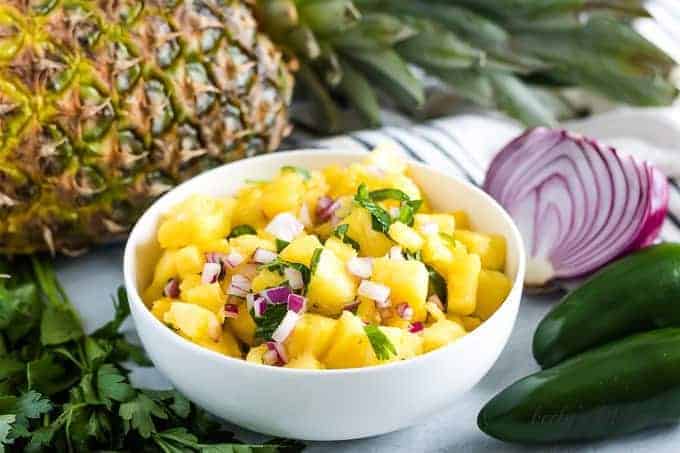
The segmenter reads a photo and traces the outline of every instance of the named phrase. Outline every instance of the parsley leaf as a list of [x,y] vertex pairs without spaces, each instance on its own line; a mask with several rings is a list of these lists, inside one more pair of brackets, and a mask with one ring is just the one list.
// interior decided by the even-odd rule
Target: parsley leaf
[[386,360],[397,353],[396,349],[387,336],[377,327],[377,326],[369,325],[364,326],[364,330],[369,340],[378,360]]
[[228,239],[244,235],[257,235],[256,230],[252,226],[245,224],[234,226],[228,236]]
[[256,326],[254,336],[265,341],[271,340],[272,335],[287,313],[287,304],[276,304],[272,305],[268,305],[267,308],[261,317],[252,316]]
[[278,257],[269,263],[261,265],[259,269],[265,269],[273,272],[277,272],[279,275],[283,275],[286,267],[291,267],[299,271],[302,275],[304,284],[307,285],[309,284],[311,277],[311,272],[309,268],[303,264],[299,263],[291,262],[280,259]]
[[323,251],[323,247],[319,247],[314,250],[314,251],[310,261],[310,279],[315,273],[322,255]]
[[360,206],[366,209],[371,214],[372,220],[372,228],[376,231],[387,233],[392,222],[392,220],[388,212],[372,200],[369,192],[365,184],[362,183],[359,187],[354,199]]
[[359,252],[360,250],[360,244],[356,241],[347,235],[348,230],[350,226],[347,224],[341,224],[334,230],[333,235],[341,239],[343,243],[348,244],[356,251]]
[[404,203],[399,209],[398,220],[403,223],[409,226],[412,226],[414,222],[414,216],[420,208],[422,204],[422,200],[409,200]]
[[17,417],[13,414],[6,414],[4,415],[0,415],[0,451],[4,451],[2,445],[4,444],[8,444],[12,441],[9,437],[12,430],[12,427]]
[[152,416],[161,419],[167,419],[168,415],[164,408],[158,404],[143,392],[139,392],[134,399],[120,405],[119,414],[124,422],[124,429],[126,433],[132,430],[137,431],[142,438],[149,438],[156,429]]
[[290,172],[290,171],[298,173],[306,181],[311,179],[311,175],[310,171],[304,168],[295,166],[284,166],[280,168],[282,172]]
[[409,201],[410,197],[405,193],[401,190],[392,188],[382,189],[372,191],[368,194],[373,201],[381,201],[390,199],[405,202]]
[[446,309],[447,303],[447,285],[445,280],[432,266],[426,265],[427,270],[429,275],[429,282],[428,295],[436,294]]
[[276,237],[276,241],[275,241],[277,253],[281,253],[281,251],[287,247],[290,243],[290,242],[277,238]]

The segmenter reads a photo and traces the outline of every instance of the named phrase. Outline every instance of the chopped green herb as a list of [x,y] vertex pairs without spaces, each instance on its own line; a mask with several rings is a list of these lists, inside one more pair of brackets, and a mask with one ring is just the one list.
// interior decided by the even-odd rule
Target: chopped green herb
[[284,166],[280,168],[282,172],[290,171],[295,172],[302,176],[304,180],[310,180],[311,178],[311,173],[307,169],[295,166]]
[[405,202],[409,201],[410,197],[402,191],[398,189],[389,188],[387,189],[381,189],[370,192],[369,197],[374,201],[381,201],[390,199]]
[[312,277],[315,273],[317,268],[323,252],[323,247],[319,247],[314,250],[310,263],[310,273]]
[[348,224],[341,224],[334,230],[333,235],[341,239],[343,243],[348,244],[356,251],[358,252],[360,251],[360,247],[359,243],[347,235],[348,230],[349,226]]
[[240,236],[245,235],[256,235],[257,233],[255,229],[249,225],[245,224],[243,225],[238,225],[233,228],[228,236],[229,239]]
[[407,260],[422,261],[421,251],[412,252],[408,250],[404,251],[404,255]]
[[284,275],[284,271],[286,267],[291,267],[299,271],[301,274],[305,285],[308,285],[311,277],[311,272],[309,268],[303,264],[299,263],[291,262],[283,260],[277,257],[276,259],[271,262],[267,264],[263,264],[259,269],[266,269],[273,272],[276,272],[280,275]]
[[268,305],[267,308],[261,317],[255,317],[253,312],[252,316],[256,326],[254,336],[264,341],[270,341],[272,335],[287,313],[287,304],[275,304],[273,305]]
[[414,216],[420,208],[422,204],[422,200],[409,200],[404,203],[399,209],[398,220],[403,223],[409,226],[412,226],[414,222]]
[[359,187],[354,199],[359,205],[368,210],[372,218],[372,228],[376,231],[387,233],[392,222],[392,220],[388,212],[378,205],[370,198],[370,194],[365,184],[362,183]]
[[428,295],[436,294],[444,306],[445,308],[447,305],[447,285],[445,280],[435,269],[428,265],[425,265],[428,271],[429,277],[429,282]]
[[377,327],[377,326],[369,325],[364,326],[364,330],[369,340],[377,358],[380,360],[386,360],[397,353],[396,349],[387,336]]
[[276,239],[275,243],[276,245],[277,253],[279,253],[284,249],[290,244],[290,242],[277,238]]

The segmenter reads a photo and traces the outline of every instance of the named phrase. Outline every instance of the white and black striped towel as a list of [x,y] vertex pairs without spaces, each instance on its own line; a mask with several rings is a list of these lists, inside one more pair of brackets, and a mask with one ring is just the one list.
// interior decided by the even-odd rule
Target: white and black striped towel
[[[392,141],[396,148],[414,160],[427,163],[446,170],[477,185],[483,182],[486,169],[494,155],[501,147],[522,131],[521,125],[499,116],[478,114],[464,114],[421,124],[415,124],[404,127],[391,126],[376,130],[361,131],[314,142],[314,146],[359,150],[369,150],[377,144],[386,141]],[[567,129],[578,132],[613,146],[622,151],[653,162],[669,176],[670,188],[670,209],[662,233],[663,240],[680,242],[680,107],[664,109],[621,109],[562,125]]]

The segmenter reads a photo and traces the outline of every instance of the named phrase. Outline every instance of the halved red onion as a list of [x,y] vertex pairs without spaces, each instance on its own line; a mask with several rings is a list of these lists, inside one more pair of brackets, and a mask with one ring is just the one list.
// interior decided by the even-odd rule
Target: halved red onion
[[226,318],[237,318],[239,314],[239,312],[238,305],[229,303],[224,305],[224,314]]
[[251,288],[251,281],[246,277],[240,274],[233,275],[228,289],[227,294],[240,297],[246,297],[249,292]]
[[266,343],[267,351],[263,355],[263,360],[266,364],[270,365],[279,366],[285,365],[288,361],[286,353],[283,345],[274,341],[270,341]]
[[424,329],[424,325],[422,322],[418,321],[418,322],[411,323],[409,329],[408,329],[410,333],[418,333],[423,331]]
[[259,264],[267,264],[275,260],[278,256],[275,252],[265,249],[261,248],[257,248],[254,253],[253,257],[253,261]]
[[326,196],[318,198],[316,210],[316,215],[317,219],[321,222],[325,222],[329,220],[333,215],[341,206],[341,202],[338,200],[334,200]]
[[404,257],[402,252],[402,248],[399,246],[394,246],[390,248],[389,253],[389,258],[392,260],[399,261],[403,261]]
[[232,269],[236,267],[245,261],[245,258],[238,252],[234,250],[230,252],[230,253],[226,255],[225,264]]
[[[357,293],[361,296],[368,298],[375,301],[378,306],[386,304],[388,302],[390,293],[390,288],[384,285],[366,280],[362,280],[359,286]],[[385,305],[389,307],[389,304]]]
[[288,337],[291,334],[300,318],[299,314],[293,311],[289,310],[284,317],[280,323],[272,334],[272,339],[278,343],[283,343]]
[[277,214],[270,222],[264,230],[277,238],[285,241],[290,242],[301,233],[303,232],[304,226],[294,215],[288,212]]
[[201,282],[204,284],[211,284],[217,282],[222,270],[222,266],[220,264],[211,262],[206,262],[204,265],[201,276]]
[[350,273],[356,276],[364,279],[368,279],[372,274],[372,259],[368,257],[352,257],[347,263],[347,268]]
[[277,287],[271,288],[265,290],[260,293],[269,303],[274,304],[287,303],[288,296],[292,293],[290,287],[286,286],[281,286]]
[[561,130],[536,128],[529,130],[504,147],[493,160],[487,173],[484,189],[506,208],[517,224],[523,237],[528,259],[525,283],[529,285],[543,285],[551,280],[578,277],[592,272],[622,255],[652,243],[658,235],[667,211],[669,193],[666,177],[648,162],[641,162],[630,156],[623,156],[613,148],[600,145],[596,141]]
[[252,307],[255,317],[262,317],[267,310],[268,304],[266,300],[262,297],[256,295],[253,300],[253,305]]
[[287,306],[288,310],[292,311],[298,314],[303,313],[306,309],[306,303],[307,301],[305,297],[295,294],[289,294],[287,301]]
[[298,290],[304,288],[304,280],[301,272],[297,269],[290,267],[284,268],[284,275],[287,280],[289,285],[291,289]]
[[436,223],[432,222],[428,222],[424,224],[423,224],[421,228],[422,233],[428,235],[435,235],[439,233],[439,225]]
[[179,281],[174,278],[170,278],[166,284],[163,290],[163,296],[170,298],[178,298],[180,295],[180,288]]
[[405,320],[410,320],[413,318],[414,312],[412,307],[407,303],[401,303],[396,306],[396,309],[398,316]]

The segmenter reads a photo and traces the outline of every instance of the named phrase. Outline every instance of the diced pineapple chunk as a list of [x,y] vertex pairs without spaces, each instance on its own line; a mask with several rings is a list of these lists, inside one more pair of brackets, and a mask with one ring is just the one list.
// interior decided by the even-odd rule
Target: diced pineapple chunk
[[328,368],[354,368],[378,364],[378,362],[370,342],[364,330],[364,325],[360,319],[348,311],[344,311],[338,321],[332,339],[330,347],[321,360]]
[[149,303],[159,298],[163,295],[163,290],[168,281],[178,275],[175,257],[176,259],[177,250],[173,249],[168,249],[163,252],[156,265],[152,282],[144,292],[144,298],[147,303]]
[[307,296],[310,304],[310,310],[316,312],[329,316],[337,315],[343,310],[344,306],[352,302],[356,296],[357,282],[348,272],[343,262],[330,250],[324,249],[321,254],[315,271],[312,276],[308,288]]
[[269,218],[273,218],[278,214],[284,212],[297,212],[301,203],[305,189],[304,180],[302,176],[294,171],[282,171],[281,174],[268,184],[264,185],[262,197],[260,200],[261,206],[265,214]]
[[299,319],[293,331],[285,341],[284,345],[288,354],[289,358],[296,358],[308,354],[315,358],[319,358],[323,356],[329,348],[331,341],[337,322],[335,319],[310,313],[305,313]]
[[237,338],[247,345],[251,346],[255,344],[254,337],[255,327],[256,327],[251,315],[248,311],[246,303],[242,301],[238,304],[238,316],[235,318],[227,318],[227,324],[233,331]]
[[423,231],[423,227],[426,225],[431,224],[437,225],[439,233],[450,235],[454,235],[455,225],[455,218],[453,215],[445,214],[416,214],[414,217],[414,228],[420,233],[427,236],[427,232]]
[[466,255],[466,250],[464,245],[460,242],[447,239],[441,234],[427,236],[421,252],[422,258],[425,263],[433,267],[436,271],[444,276],[448,274],[450,268],[454,260],[458,259]]
[[226,296],[222,290],[218,282],[210,284],[202,284],[187,290],[182,293],[182,300],[186,302],[199,305],[209,310],[214,313],[220,312],[226,301]]
[[202,252],[210,252],[225,253],[225,254],[229,253],[230,249],[229,243],[228,239],[224,238],[219,238],[221,239],[216,239],[199,244]]
[[459,210],[451,213],[451,214],[455,219],[455,228],[469,230],[471,226],[467,212]]
[[183,278],[188,275],[201,273],[205,261],[204,254],[200,251],[198,247],[194,245],[189,245],[178,250],[175,256],[176,268],[179,276]]
[[356,315],[363,321],[368,324],[372,324],[376,325],[381,323],[381,317],[376,306],[374,301],[365,297],[359,296],[359,304],[356,311]]
[[488,319],[500,306],[504,301],[512,288],[512,282],[506,275],[500,272],[484,269],[480,272],[477,293],[477,304],[475,312],[482,320]]
[[166,298],[162,298],[153,302],[151,311],[154,316],[158,319],[163,322],[165,313],[169,310],[173,299]]
[[505,265],[506,246],[506,242],[503,236],[495,234],[486,234],[474,232],[466,230],[457,230],[454,234],[455,239],[460,241],[465,244],[469,252],[478,254],[482,261],[482,265],[485,269],[496,270],[503,270]]
[[288,368],[307,369],[324,369],[325,367],[320,361],[311,354],[307,353],[289,360],[290,361],[284,366]]
[[172,326],[185,336],[195,341],[205,339],[209,339],[213,341],[219,340],[222,330],[221,326],[216,315],[212,312],[198,305],[180,302],[172,302],[170,308],[164,315],[164,322]]
[[261,345],[256,347],[252,347],[247,354],[245,361],[258,364],[264,364],[263,359],[264,354],[267,352],[268,348],[266,344]]
[[339,259],[345,263],[346,263],[351,259],[357,256],[357,253],[351,245],[341,242],[343,241],[336,237],[331,237],[324,242],[324,247],[334,252]]
[[186,299],[187,295],[187,291],[198,286],[202,285],[201,276],[197,274],[195,275],[188,275],[181,281],[180,286],[180,299]]
[[464,257],[454,260],[451,265],[446,279],[447,283],[447,291],[448,295],[447,299],[448,305],[447,310],[451,313],[463,315],[470,315],[475,311],[479,275],[481,270],[481,261],[479,256],[475,254],[469,254]]
[[242,358],[242,354],[238,342],[233,334],[228,328],[224,328],[218,341],[215,341],[211,339],[199,339],[195,340],[196,343],[206,348],[227,356],[238,358]]
[[391,289],[390,298],[394,306],[400,303],[408,303],[414,312],[413,321],[421,321],[425,319],[426,313],[425,305],[428,291],[429,275],[425,265],[421,262],[414,260],[392,260],[385,258],[378,258],[373,260],[373,273],[371,279],[376,282],[387,286]]
[[230,227],[230,219],[233,206],[233,200],[227,201],[214,197],[203,195],[192,195],[183,202],[176,206],[169,212],[161,223],[158,232],[158,240],[162,248],[177,248],[192,244],[205,242],[224,237],[228,234]]
[[233,211],[232,226],[245,225],[249,225],[255,229],[263,228],[267,224],[267,220],[262,209],[262,200],[263,191],[261,185],[250,185],[245,187],[238,192],[236,204]]
[[375,147],[373,151],[366,156],[362,161],[363,164],[367,166],[374,167],[387,173],[404,173],[407,168],[407,163],[403,156],[398,153],[394,144],[393,143],[385,142]]
[[237,252],[247,260],[252,256],[257,248],[261,248],[272,251],[276,250],[275,244],[272,240],[264,239],[252,234],[247,234],[231,238],[229,241],[231,249]]
[[386,254],[393,245],[393,242],[384,234],[373,229],[371,216],[366,209],[355,206],[347,217],[342,222],[348,224],[348,230],[347,234],[360,245],[360,256],[382,256]]
[[354,195],[359,184],[357,177],[357,173],[344,168],[338,165],[332,165],[327,167],[322,171],[325,179],[328,183],[329,187],[328,192],[328,196],[335,198],[347,195]]
[[480,318],[472,316],[467,316],[462,319],[464,327],[467,332],[470,332],[474,330],[481,325],[482,320]]
[[422,336],[423,340],[422,348],[424,352],[428,352],[446,345],[458,339],[466,334],[465,330],[462,325],[448,319],[444,319],[436,322],[433,324],[425,328]]
[[314,235],[302,235],[295,239],[282,250],[279,256],[283,260],[302,264],[309,266],[315,250],[323,246],[322,245],[318,238]]
[[287,279],[282,275],[277,272],[271,271],[266,269],[262,269],[254,278],[251,283],[251,288],[253,292],[259,292],[265,289],[275,287],[279,285]]
[[422,237],[412,228],[401,222],[397,221],[397,222],[392,223],[388,231],[389,236],[398,244],[408,251],[415,252],[421,249],[423,242]]

